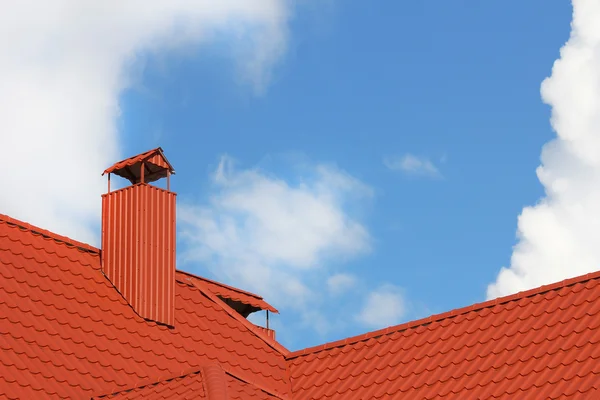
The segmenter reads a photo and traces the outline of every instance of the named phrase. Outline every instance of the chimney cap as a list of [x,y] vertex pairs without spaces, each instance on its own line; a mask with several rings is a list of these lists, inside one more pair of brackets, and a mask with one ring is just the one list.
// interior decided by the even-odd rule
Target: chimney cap
[[144,166],[144,182],[147,183],[153,182],[171,174],[176,174],[174,169],[165,156],[161,147],[159,147],[134,156],[133,156],[118,162],[104,171],[102,175],[113,173],[127,179],[133,184],[140,183],[142,175],[142,166]]

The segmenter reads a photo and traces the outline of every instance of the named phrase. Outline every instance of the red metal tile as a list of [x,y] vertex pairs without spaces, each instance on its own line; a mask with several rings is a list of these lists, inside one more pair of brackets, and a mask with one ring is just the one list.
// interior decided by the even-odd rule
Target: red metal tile
[[298,398],[452,398],[548,398],[548,393],[567,395],[566,388],[583,388],[581,392],[595,390],[600,384],[600,273],[567,282],[569,286],[551,285],[504,299],[500,299],[392,328],[386,335],[399,346],[394,346],[379,337],[376,344],[377,352],[369,344],[380,332],[293,353],[288,356],[289,360],[293,394]]
[[137,315],[101,273],[99,251],[94,251],[25,231],[13,224],[0,219],[0,349],[0,376],[6,384],[0,383],[0,396],[35,398],[77,398],[131,387],[144,380],[154,379],[208,362],[218,362],[241,376],[251,376],[257,383],[278,393],[288,393],[289,385],[284,355],[246,325],[231,316],[224,308],[223,302],[216,304],[196,287],[180,280],[175,286],[175,326],[171,328],[146,321]]

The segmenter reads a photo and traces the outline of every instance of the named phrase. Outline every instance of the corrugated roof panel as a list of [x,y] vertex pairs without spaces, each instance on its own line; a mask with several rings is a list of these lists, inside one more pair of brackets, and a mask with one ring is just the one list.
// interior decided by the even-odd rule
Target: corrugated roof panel
[[170,325],[174,325],[175,243],[175,232],[176,194],[145,184],[138,184],[105,194],[102,198],[103,215],[102,226],[102,267],[105,274],[139,315],[144,318]]

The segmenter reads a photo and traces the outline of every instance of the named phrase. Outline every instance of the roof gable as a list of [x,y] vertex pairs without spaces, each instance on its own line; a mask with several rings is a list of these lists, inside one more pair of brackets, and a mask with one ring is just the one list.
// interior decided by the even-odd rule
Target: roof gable
[[99,255],[92,247],[83,249],[46,235],[37,234],[13,220],[0,219],[0,397],[49,398],[79,397],[84,393],[91,395],[130,387],[137,382],[177,373],[184,369],[197,368],[208,362],[218,362],[241,377],[251,376],[253,380],[279,393],[287,393],[289,388],[284,355],[256,331],[252,331],[249,324],[232,317],[221,302],[207,295],[196,286],[180,279],[176,283],[175,329],[141,319],[101,273]]
[[296,352],[289,354],[291,380],[294,396],[304,399],[347,398],[408,398],[431,399],[438,397],[452,399],[541,398],[576,397],[595,398],[600,396],[600,272],[536,289],[360,336]]

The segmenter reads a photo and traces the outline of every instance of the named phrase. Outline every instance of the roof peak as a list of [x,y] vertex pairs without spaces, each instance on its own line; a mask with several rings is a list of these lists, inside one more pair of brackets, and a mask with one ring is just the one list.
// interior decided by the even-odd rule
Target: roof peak
[[573,285],[590,281],[600,279],[600,271],[590,273],[578,276],[509,295],[486,301],[477,303],[420,319],[411,321],[401,324],[392,326],[363,334],[295,351],[289,353],[287,359],[291,359],[309,354],[316,353],[334,348],[357,343],[382,336],[413,329],[451,318],[466,314],[473,311],[477,311],[539,295],[552,291],[556,291]]

